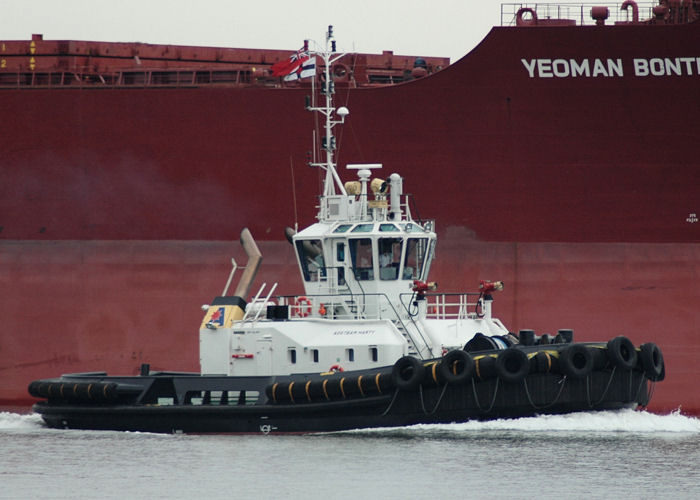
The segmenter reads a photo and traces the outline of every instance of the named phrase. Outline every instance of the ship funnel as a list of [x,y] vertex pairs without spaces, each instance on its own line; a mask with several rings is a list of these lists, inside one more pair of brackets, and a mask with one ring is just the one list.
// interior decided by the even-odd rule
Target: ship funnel
[[241,233],[240,242],[248,257],[248,261],[244,271],[234,293],[235,296],[245,299],[248,294],[262,261],[262,255],[257,246],[249,230],[246,227]]

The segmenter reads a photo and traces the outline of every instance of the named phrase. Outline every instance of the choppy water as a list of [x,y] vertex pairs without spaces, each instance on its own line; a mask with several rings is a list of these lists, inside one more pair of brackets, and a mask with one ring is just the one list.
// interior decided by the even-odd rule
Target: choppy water
[[38,416],[0,412],[0,498],[231,498],[350,499],[399,498],[403,499],[480,498],[700,498],[700,420],[677,414],[659,416],[643,412],[619,411],[444,425],[422,425],[392,429],[360,430],[328,434],[297,436],[167,435],[46,429]]

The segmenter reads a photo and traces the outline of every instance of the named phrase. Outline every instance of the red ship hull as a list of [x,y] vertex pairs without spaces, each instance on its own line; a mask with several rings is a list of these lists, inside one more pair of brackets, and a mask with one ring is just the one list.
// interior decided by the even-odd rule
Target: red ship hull
[[[419,203],[420,216],[437,219],[440,242],[432,276],[444,292],[464,289],[484,278],[504,280],[509,288],[496,298],[495,313],[510,329],[531,328],[541,333],[573,327],[578,340],[600,340],[624,333],[637,345],[651,340],[663,348],[668,378],[656,388],[651,409],[700,413],[700,396],[694,388],[699,366],[700,226],[697,221],[700,179],[697,88],[700,78],[693,47],[700,46],[700,24],[670,26],[495,28],[470,55],[430,77],[386,88],[338,89],[338,100],[352,111],[340,137],[340,163],[384,161],[384,175],[399,170]],[[304,165],[312,121],[302,108],[308,89],[220,88],[3,89],[0,104],[2,154],[0,176],[0,277],[2,281],[0,375],[0,401],[11,404],[24,400],[28,381],[67,372],[101,370],[135,374],[141,362],[150,362],[153,369],[197,370],[199,308],[224,286],[233,241],[245,225],[260,242],[265,260],[260,281],[280,281],[280,293],[301,291],[290,245],[282,240],[284,226],[293,225],[296,197],[300,224],[311,222],[319,175]],[[570,61],[589,61],[590,76],[571,76]],[[653,61],[684,58],[679,75]],[[639,60],[665,74],[643,76]]]

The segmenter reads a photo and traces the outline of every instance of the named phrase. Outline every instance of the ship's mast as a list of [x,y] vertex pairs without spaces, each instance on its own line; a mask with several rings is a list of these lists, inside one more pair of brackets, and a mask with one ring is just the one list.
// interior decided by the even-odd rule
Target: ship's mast
[[[344,123],[344,119],[350,113],[346,107],[341,107],[336,110],[333,106],[333,95],[335,91],[331,68],[334,63],[346,54],[336,54],[336,42],[333,36],[333,27],[329,26],[327,31],[324,50],[311,52],[323,60],[324,64],[324,76],[321,89],[321,93],[325,96],[325,106],[307,106],[308,110],[320,113],[325,117],[324,131],[325,135],[322,141],[322,149],[325,153],[325,160],[311,165],[325,169],[326,173],[322,196],[347,195],[345,188],[338,175],[334,158],[334,152],[336,148],[336,141],[333,135],[332,130],[335,125]],[[322,220],[325,214],[323,214],[325,205],[321,202],[321,212],[319,216]]]

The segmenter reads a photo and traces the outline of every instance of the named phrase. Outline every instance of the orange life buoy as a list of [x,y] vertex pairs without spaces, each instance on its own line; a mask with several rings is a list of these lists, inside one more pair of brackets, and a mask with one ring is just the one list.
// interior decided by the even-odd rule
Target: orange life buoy
[[329,368],[329,372],[342,372],[344,371],[342,367],[340,365],[336,364],[337,365],[333,365]]
[[312,308],[311,301],[307,298],[305,296],[297,297],[295,304],[297,308],[297,313],[299,317],[307,317],[311,312]]

